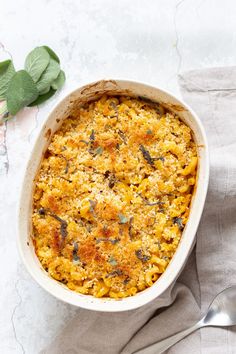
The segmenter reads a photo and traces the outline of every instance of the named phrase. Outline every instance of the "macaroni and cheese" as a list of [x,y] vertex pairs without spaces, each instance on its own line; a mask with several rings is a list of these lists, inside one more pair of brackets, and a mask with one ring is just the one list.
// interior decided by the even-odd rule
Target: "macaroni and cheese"
[[197,151],[191,130],[175,114],[171,113],[159,104],[140,98],[109,96],[103,96],[98,100],[85,104],[65,119],[60,129],[54,134],[42,161],[35,183],[32,218],[33,228],[33,239],[36,253],[42,265],[50,276],[64,284],[70,289],[83,294],[88,294],[98,297],[122,298],[133,295],[151,286],[166,269],[177,248],[189,214],[189,207],[196,181]]

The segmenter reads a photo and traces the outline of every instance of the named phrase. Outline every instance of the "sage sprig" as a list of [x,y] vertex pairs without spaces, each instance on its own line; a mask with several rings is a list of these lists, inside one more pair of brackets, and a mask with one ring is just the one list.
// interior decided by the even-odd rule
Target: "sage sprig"
[[16,71],[13,64],[12,60],[6,60],[0,63],[0,101],[3,101],[0,107],[0,115],[1,121],[7,120],[13,116],[23,108],[26,106],[33,106],[41,104],[54,95],[63,85],[65,81],[65,73],[60,67],[60,61],[56,53],[52,49],[47,46],[40,46],[32,50],[27,56],[25,60],[24,70]]

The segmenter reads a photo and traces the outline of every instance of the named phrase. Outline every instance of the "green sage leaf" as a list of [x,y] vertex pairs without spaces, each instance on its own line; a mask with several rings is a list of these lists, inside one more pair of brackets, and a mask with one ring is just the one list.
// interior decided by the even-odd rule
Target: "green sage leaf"
[[43,92],[47,87],[51,85],[53,81],[57,78],[60,72],[60,66],[57,61],[53,60],[55,59],[50,59],[49,63],[47,67],[41,76],[36,84],[39,93]]
[[6,114],[8,111],[6,101],[2,102],[1,101],[0,108],[0,116]]
[[54,81],[51,86],[52,88],[56,90],[61,89],[61,88],[64,84],[65,80],[65,74],[63,70],[61,70],[58,76]]
[[45,48],[41,47],[37,47],[29,53],[26,58],[25,63],[25,70],[30,74],[32,78],[35,83],[37,82],[49,64],[50,58],[50,56]]
[[9,111],[11,115],[14,115],[24,107],[28,105],[32,102],[35,101],[39,94],[36,86],[33,80],[29,74],[25,70],[21,70],[16,72],[10,81],[6,94],[7,106]]
[[6,94],[9,83],[15,72],[14,66],[11,60],[5,60],[7,61],[0,62],[0,100],[4,100],[6,98]]
[[49,47],[47,46],[43,46],[43,48],[47,51],[51,58],[55,60],[56,62],[60,63],[60,60],[56,53]]
[[40,95],[43,95],[49,92],[51,88],[51,86],[48,86],[46,89],[40,92]]
[[48,92],[42,95],[39,95],[37,99],[36,97],[36,100],[29,104],[28,106],[31,107],[42,104],[43,103],[50,98],[55,94],[56,90],[54,90],[51,88]]

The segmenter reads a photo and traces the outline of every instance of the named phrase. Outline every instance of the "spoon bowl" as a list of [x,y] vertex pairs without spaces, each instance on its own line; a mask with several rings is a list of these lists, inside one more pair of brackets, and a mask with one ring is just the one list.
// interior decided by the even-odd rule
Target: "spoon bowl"
[[232,286],[224,290],[215,297],[208,309],[207,313],[202,320],[205,326],[229,326],[236,325],[236,286]]

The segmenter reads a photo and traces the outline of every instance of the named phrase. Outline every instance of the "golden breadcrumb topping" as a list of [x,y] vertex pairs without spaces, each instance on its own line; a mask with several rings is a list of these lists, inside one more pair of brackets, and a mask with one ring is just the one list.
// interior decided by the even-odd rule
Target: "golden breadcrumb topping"
[[36,179],[33,200],[33,237],[36,253],[45,270],[55,279],[67,285],[68,288],[83,294],[90,294],[96,297],[105,297],[120,298],[130,296],[151,286],[164,272],[176,250],[189,214],[189,208],[196,179],[197,151],[190,129],[175,115],[167,111],[159,104],[139,98],[104,96],[97,100],[87,104],[65,119],[60,129],[54,134],[43,159]]

